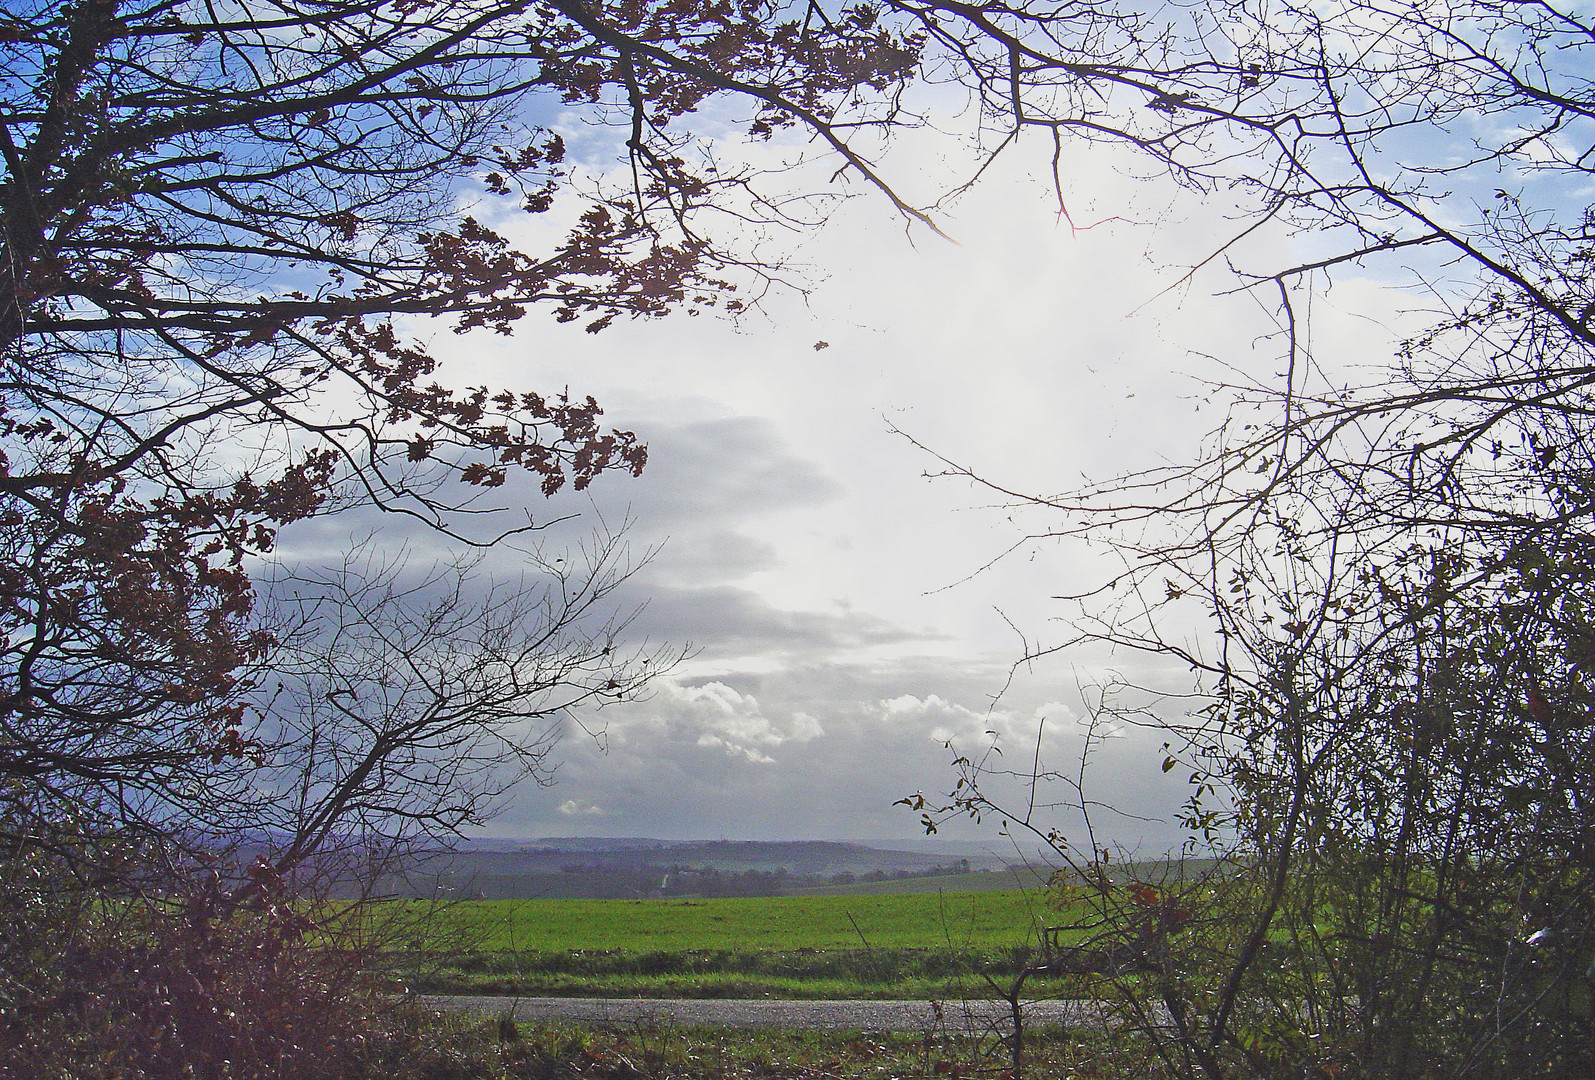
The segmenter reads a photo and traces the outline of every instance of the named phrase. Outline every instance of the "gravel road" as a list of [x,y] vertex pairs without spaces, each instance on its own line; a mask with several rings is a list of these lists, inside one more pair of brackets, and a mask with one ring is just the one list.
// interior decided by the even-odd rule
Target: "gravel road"
[[[985,1001],[932,1003],[923,1001],[805,1001],[690,999],[596,999],[584,998],[429,996],[421,1000],[444,1011],[478,1011],[497,1016],[512,1013],[517,1020],[554,1021],[608,1026],[668,1023],[736,1027],[814,1028],[907,1031],[990,1031],[996,1025],[1007,1031],[1009,1023],[1006,1003]],[[1099,1016],[1099,1007],[1093,1002],[1040,1001],[1024,1005],[1026,1025],[1076,1023]]]

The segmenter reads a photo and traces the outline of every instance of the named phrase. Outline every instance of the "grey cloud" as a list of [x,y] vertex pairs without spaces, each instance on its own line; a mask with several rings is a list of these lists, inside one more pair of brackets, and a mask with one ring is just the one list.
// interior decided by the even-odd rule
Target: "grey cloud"
[[842,486],[810,461],[798,455],[767,419],[743,416],[670,425],[637,425],[648,443],[650,456],[642,487],[631,494],[634,511],[648,529],[673,529],[680,524],[698,528],[705,522],[728,514],[740,517],[776,510],[818,506],[842,494]]
[[646,581],[637,583],[636,593],[647,605],[633,624],[633,630],[652,639],[691,643],[700,649],[735,655],[761,650],[803,656],[938,639],[938,634],[906,628],[889,620],[868,613],[848,610],[797,611],[778,608],[752,591],[728,585],[680,587]]
[[689,535],[663,539],[649,565],[648,577],[670,580],[737,579],[756,572],[777,569],[782,563],[773,544],[729,529],[695,529]]
[[[739,523],[772,511],[819,506],[843,494],[843,487],[789,444],[772,422],[759,417],[739,416],[681,422],[635,422],[631,425],[649,445],[649,463],[639,478],[617,473],[599,477],[582,493],[568,487],[550,498],[541,495],[532,476],[512,468],[505,484],[493,489],[472,489],[449,478],[416,477],[418,489],[432,487],[437,498],[470,503],[466,513],[450,523],[476,540],[536,524],[538,529],[520,534],[516,543],[560,545],[576,542],[603,521],[612,529],[629,520],[640,538],[651,543],[668,536],[721,536],[721,547]],[[402,541],[423,547],[448,545],[432,528],[412,517],[362,506],[295,526],[284,534],[306,551],[334,550],[349,536],[375,532],[394,545]],[[742,556],[751,565],[768,565]]]
[[650,538],[716,533],[774,511],[819,507],[843,494],[844,487],[787,441],[771,421],[750,415],[674,422],[643,419],[617,425],[633,427],[649,449],[648,463],[640,477],[614,475],[597,478],[585,492],[563,491],[545,500],[526,477],[512,475],[496,496],[501,502],[522,502],[542,521],[570,515],[575,524],[556,527],[554,533],[578,533],[588,527],[580,520],[598,514],[612,524],[631,519],[640,535]]

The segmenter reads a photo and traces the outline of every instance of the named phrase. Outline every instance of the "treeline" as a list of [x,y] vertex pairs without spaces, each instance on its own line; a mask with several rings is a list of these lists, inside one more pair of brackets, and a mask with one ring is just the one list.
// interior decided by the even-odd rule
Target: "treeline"
[[856,875],[845,872],[832,875],[825,879],[824,884],[835,885],[849,885],[862,882],[878,882],[944,876],[952,874],[966,874],[972,871],[968,859],[961,859],[956,865],[938,866],[921,870],[900,870],[889,872],[878,870]]
[[571,865],[561,870],[567,876],[601,880],[609,877],[617,890],[611,894],[664,897],[769,897],[786,895],[794,890],[836,885],[930,877],[968,872],[968,860],[915,870],[876,870],[861,874],[846,872],[829,875],[795,874],[786,869],[729,871],[713,867],[676,865],[635,867],[599,865],[593,866]]
[[712,867],[660,866],[617,866],[609,865],[585,866],[573,864],[562,869],[562,874],[569,879],[579,878],[599,886],[599,897],[610,896],[664,897],[677,896],[726,897],[763,897],[784,895],[794,881],[808,881],[803,877],[796,877],[783,868],[772,870],[723,871]]
[[628,899],[682,897],[772,897],[790,895],[829,886],[925,878],[968,873],[964,862],[919,869],[874,870],[864,873],[800,874],[786,868],[737,870],[679,864],[645,865],[569,864],[556,871],[506,872],[476,871],[460,868],[421,870],[386,876],[376,887],[380,895],[398,898],[485,900],[530,899]]

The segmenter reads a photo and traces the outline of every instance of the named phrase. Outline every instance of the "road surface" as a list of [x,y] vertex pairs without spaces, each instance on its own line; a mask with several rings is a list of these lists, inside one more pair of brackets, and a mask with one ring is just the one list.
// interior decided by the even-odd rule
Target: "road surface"
[[[1010,1029],[1007,1003],[990,1001],[947,1002],[846,1000],[842,1001],[733,1000],[717,999],[617,999],[468,996],[426,996],[420,1000],[444,1011],[475,1011],[497,1016],[508,1014],[519,1020],[631,1026],[658,1023],[755,1028],[857,1029],[861,1030],[979,1032]],[[1075,1001],[1037,1001],[1023,1006],[1026,1025],[1068,1024],[1100,1019],[1101,1007],[1098,1003]]]

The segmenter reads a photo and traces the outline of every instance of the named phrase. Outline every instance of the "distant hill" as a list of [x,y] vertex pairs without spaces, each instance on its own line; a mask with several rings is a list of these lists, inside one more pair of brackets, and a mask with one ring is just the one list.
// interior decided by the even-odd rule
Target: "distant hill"
[[420,855],[405,874],[394,875],[384,883],[384,891],[400,895],[457,895],[494,899],[550,897],[623,897],[658,894],[667,890],[702,891],[702,895],[772,895],[869,876],[888,879],[919,875],[1005,869],[1003,860],[993,855],[966,856],[880,849],[854,843],[831,841],[664,841],[645,838],[546,838],[524,841],[489,839],[465,841],[452,850]]
[[794,875],[823,875],[923,869],[967,863],[970,869],[1000,869],[1006,864],[1001,857],[883,849],[856,843],[832,841],[666,841],[643,839],[572,838],[517,841],[497,840],[473,840],[462,842],[452,853],[461,865],[488,869],[559,870],[574,866],[589,868],[650,865],[706,867],[726,871],[783,869]]
[[670,846],[671,842],[652,838],[614,837],[575,837],[569,838],[505,839],[474,839],[463,841],[464,845],[481,850],[515,850],[540,849],[573,852],[601,852],[617,850],[654,850]]
[[[1040,888],[1052,877],[1052,868],[1043,860],[1005,859],[993,852],[906,851],[841,841],[669,841],[647,838],[541,838],[537,839],[474,839],[461,842],[455,849],[417,856],[405,872],[386,877],[380,891],[394,896],[445,896],[488,899],[578,898],[635,898],[655,896],[764,896],[815,893],[949,892]],[[1213,868],[1207,860],[1116,863],[1107,870],[1112,881],[1161,880],[1173,873],[1190,878]]]

